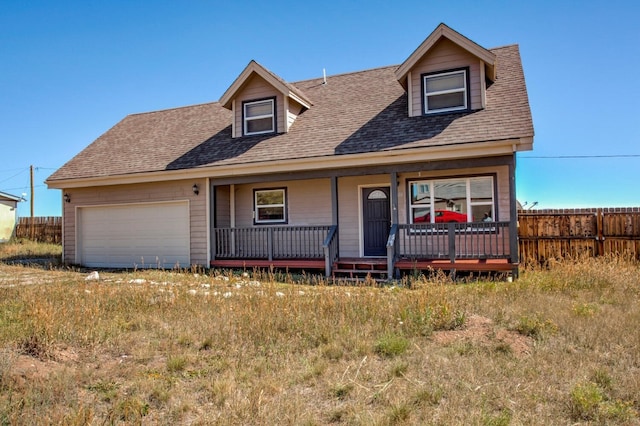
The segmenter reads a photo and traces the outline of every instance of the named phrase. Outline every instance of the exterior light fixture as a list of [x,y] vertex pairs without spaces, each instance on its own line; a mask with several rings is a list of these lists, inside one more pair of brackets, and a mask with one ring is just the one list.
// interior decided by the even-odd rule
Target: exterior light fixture
[[199,188],[197,184],[194,184],[192,188],[193,192],[195,195],[199,195]]
[[66,203],[70,203],[71,199],[70,195],[67,193],[66,192],[63,196],[63,198]]

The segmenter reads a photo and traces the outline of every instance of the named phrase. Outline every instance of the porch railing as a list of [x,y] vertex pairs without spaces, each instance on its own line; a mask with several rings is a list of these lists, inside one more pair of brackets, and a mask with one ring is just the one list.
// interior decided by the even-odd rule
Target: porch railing
[[214,228],[214,234],[215,240],[213,258],[218,259],[321,259],[325,257],[324,243],[332,226],[277,226],[255,227]]
[[459,259],[489,259],[510,258],[509,222],[475,222],[473,223],[446,223],[424,224],[399,224],[395,242],[395,258],[416,259],[448,259],[452,261]]
[[323,243],[323,247],[325,260],[325,274],[327,277],[331,275],[331,270],[334,263],[338,258],[338,250],[337,225],[331,226],[327,235]]

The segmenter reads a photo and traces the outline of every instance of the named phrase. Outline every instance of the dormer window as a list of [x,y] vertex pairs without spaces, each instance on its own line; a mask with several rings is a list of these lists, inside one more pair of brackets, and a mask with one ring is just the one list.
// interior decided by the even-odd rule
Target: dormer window
[[275,132],[275,98],[267,99],[247,102],[243,103],[244,127],[244,135],[255,135]]
[[439,73],[432,73],[423,75],[424,101],[424,113],[427,114],[464,110],[468,109],[469,102],[468,77],[468,69],[461,69]]

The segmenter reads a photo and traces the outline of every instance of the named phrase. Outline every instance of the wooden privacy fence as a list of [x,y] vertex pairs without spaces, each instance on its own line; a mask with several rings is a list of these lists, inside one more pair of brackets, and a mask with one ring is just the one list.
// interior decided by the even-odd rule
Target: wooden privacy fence
[[557,259],[566,257],[599,256],[610,254],[624,254],[640,260],[640,207],[632,208],[602,208],[527,210],[518,212],[518,225],[520,259],[520,263],[541,263],[553,258]]
[[59,244],[62,242],[62,217],[21,217],[18,222],[15,233],[16,238],[26,238],[35,241]]

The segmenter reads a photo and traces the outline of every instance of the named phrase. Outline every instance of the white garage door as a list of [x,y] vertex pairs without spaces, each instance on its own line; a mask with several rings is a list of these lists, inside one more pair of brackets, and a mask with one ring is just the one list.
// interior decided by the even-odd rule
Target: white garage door
[[171,268],[178,265],[184,268],[190,264],[189,225],[189,206],[186,202],[175,202],[122,205],[79,208],[77,217],[78,231],[78,263],[92,267],[139,268]]

